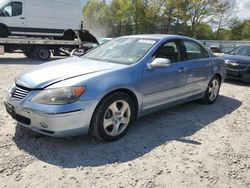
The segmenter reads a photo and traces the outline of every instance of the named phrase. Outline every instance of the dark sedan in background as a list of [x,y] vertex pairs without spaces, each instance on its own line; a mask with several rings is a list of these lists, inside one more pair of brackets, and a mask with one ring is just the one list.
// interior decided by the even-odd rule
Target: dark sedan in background
[[233,79],[242,81],[250,83],[250,46],[241,46],[236,48],[224,56],[225,61],[226,65],[227,73],[226,78],[229,79]]

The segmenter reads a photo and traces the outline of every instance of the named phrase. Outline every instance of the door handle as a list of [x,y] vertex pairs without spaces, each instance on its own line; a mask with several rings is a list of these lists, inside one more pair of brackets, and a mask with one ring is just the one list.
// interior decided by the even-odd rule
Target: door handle
[[20,19],[24,20],[26,18],[24,17],[20,17]]
[[187,71],[187,69],[183,67],[182,67],[180,68],[179,68],[178,72],[181,73]]

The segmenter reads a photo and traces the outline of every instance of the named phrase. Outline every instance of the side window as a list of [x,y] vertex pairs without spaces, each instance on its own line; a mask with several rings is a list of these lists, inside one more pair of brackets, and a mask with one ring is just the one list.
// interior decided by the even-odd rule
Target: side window
[[0,16],[3,17],[9,17],[18,16],[22,14],[22,3],[20,2],[13,2],[7,5],[3,8],[0,11]]
[[208,52],[201,46],[197,43],[190,41],[184,41],[183,43],[185,47],[187,56],[187,60],[200,59],[204,58],[208,58],[209,56]]
[[22,15],[22,3],[20,2],[13,2],[13,16],[17,16]]
[[165,58],[170,60],[172,62],[170,63],[175,63],[180,61],[181,59],[180,51],[176,42],[169,42],[165,44],[158,49],[154,55],[154,58]]

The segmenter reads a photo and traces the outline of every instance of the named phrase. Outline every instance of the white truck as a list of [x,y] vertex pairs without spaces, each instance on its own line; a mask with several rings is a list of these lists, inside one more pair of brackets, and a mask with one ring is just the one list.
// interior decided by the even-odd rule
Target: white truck
[[35,36],[39,36],[54,37],[72,40],[75,38],[75,31],[81,30],[82,22],[82,8],[80,0],[0,0],[0,37],[6,37],[10,35]]
[[88,31],[83,30],[82,25],[82,8],[80,0],[0,0],[0,55],[6,52],[10,53],[18,50],[22,50],[26,56],[37,59],[46,60],[50,58],[51,51],[55,55],[65,54],[65,50],[68,51],[78,47],[83,42],[89,42],[98,43],[95,37],[91,35]]

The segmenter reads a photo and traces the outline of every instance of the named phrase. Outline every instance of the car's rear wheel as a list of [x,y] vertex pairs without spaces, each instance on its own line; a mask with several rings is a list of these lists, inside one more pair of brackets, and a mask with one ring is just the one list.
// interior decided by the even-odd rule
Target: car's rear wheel
[[135,111],[134,110],[134,104],[132,100],[127,94],[119,92],[116,92],[109,95],[102,100],[95,111],[95,112],[92,119],[91,126],[91,133],[98,138],[102,140],[109,141],[113,141],[117,140],[125,135],[129,129],[131,122],[134,118]]
[[213,77],[209,83],[208,87],[204,96],[202,100],[205,104],[213,104],[217,99],[219,94],[221,83],[221,79],[217,75]]

